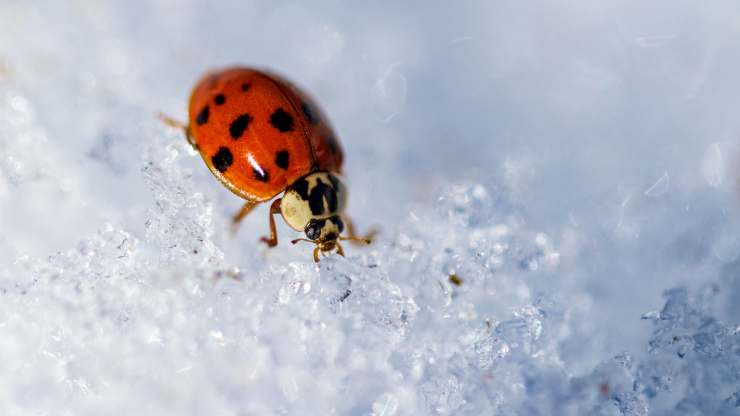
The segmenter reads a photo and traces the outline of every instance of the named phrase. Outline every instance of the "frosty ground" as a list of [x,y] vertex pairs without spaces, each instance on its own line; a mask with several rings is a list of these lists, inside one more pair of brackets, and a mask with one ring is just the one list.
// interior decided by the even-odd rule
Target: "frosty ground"
[[[576,2],[374,3],[370,4],[259,2],[161,2],[2,3],[0,10],[0,365],[0,414],[356,415],[485,414],[526,415],[734,415],[740,413],[740,241],[738,171],[740,32],[736,2],[624,2],[618,5]],[[314,265],[308,247],[288,243],[298,235],[279,225],[280,245],[270,251],[257,240],[267,232],[267,208],[256,209],[233,239],[228,232],[229,220],[240,201],[218,183],[179,134],[158,123],[152,114],[161,110],[184,120],[189,89],[204,71],[236,63],[272,68],[311,91],[331,117],[346,151],[351,214],[363,230],[378,224],[382,231],[370,248],[347,247],[347,258],[331,256]]]

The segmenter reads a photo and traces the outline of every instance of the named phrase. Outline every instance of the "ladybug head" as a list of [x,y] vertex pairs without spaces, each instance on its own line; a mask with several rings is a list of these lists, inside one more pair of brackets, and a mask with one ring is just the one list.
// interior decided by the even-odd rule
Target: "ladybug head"
[[336,249],[338,254],[344,255],[343,249],[339,242],[340,236],[344,229],[344,225],[341,219],[337,214],[328,218],[312,219],[307,224],[304,229],[307,239],[299,239],[291,241],[295,244],[299,241],[307,241],[315,243],[316,247],[314,251],[314,259],[318,262],[318,255],[319,251],[324,252],[332,251]]
[[340,217],[335,215],[327,218],[319,219],[311,219],[306,226],[304,230],[307,238],[317,243],[317,244],[322,251],[330,251],[334,249],[340,236],[344,229],[344,225]]

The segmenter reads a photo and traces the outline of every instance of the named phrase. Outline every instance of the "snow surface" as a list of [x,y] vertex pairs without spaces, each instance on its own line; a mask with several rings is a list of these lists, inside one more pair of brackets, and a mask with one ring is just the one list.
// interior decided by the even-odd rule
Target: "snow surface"
[[[0,2],[0,414],[5,415],[625,415],[740,415],[740,219],[738,184],[740,113],[740,3],[733,1],[512,1],[448,2],[100,1],[36,2]],[[315,266],[308,246],[288,244],[296,234],[280,224],[281,245],[269,251],[256,240],[267,232],[267,207],[254,211],[235,238],[228,237],[229,218],[240,201],[217,183],[180,135],[153,119],[157,110],[184,119],[190,87],[204,71],[235,63],[272,68],[311,91],[331,116],[346,150],[351,214],[363,230],[378,224],[383,232],[369,248],[347,247],[347,259],[331,255]]]

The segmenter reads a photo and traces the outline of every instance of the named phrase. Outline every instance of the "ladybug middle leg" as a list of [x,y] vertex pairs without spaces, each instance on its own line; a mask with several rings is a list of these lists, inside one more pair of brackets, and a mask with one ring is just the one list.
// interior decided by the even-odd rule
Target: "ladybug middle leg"
[[242,207],[232,218],[231,231],[231,236],[235,235],[241,222],[260,202],[251,200],[247,200]]
[[269,247],[273,247],[277,245],[278,241],[277,237],[276,226],[274,218],[274,215],[281,213],[281,203],[282,199],[278,198],[271,204],[270,209],[269,215],[270,231],[270,237],[261,237],[260,241],[266,243]]
[[177,120],[162,113],[157,113],[157,117],[164,123],[169,126],[183,131],[184,134],[189,143],[193,148],[197,150],[197,146],[194,140],[190,130],[189,126]]

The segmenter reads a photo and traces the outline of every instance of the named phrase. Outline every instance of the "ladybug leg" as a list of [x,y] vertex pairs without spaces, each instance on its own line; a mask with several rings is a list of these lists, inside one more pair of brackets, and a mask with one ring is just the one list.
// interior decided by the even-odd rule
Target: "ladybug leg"
[[181,122],[162,113],[157,113],[157,117],[164,123],[169,126],[183,131],[189,143],[193,148],[197,150],[196,144],[192,136],[189,126]]
[[343,221],[346,226],[348,237],[340,237],[340,241],[349,241],[353,244],[358,245],[364,244],[365,245],[370,244],[372,240],[377,233],[377,229],[372,229],[368,232],[366,236],[362,237],[357,236],[355,227],[353,221],[347,216],[345,215],[341,217]]
[[242,207],[239,212],[238,212],[232,217],[231,232],[231,236],[235,235],[238,229],[240,222],[260,203],[256,201],[247,200]]
[[304,241],[310,243],[317,244],[313,251],[313,257],[315,262],[318,263],[320,260],[319,254],[320,252],[320,246],[318,245],[316,241],[311,240],[304,238],[299,238],[291,241],[292,244],[295,244],[301,241]]
[[336,249],[337,254],[343,257],[345,256],[345,254],[343,248],[339,242],[337,242],[336,245],[337,248]]
[[270,238],[263,237],[259,240],[265,243],[270,247],[276,246],[278,242],[275,222],[274,217],[275,214],[281,213],[281,198],[277,198],[271,205],[269,214],[270,232]]

